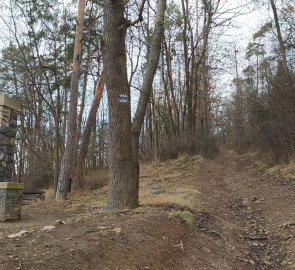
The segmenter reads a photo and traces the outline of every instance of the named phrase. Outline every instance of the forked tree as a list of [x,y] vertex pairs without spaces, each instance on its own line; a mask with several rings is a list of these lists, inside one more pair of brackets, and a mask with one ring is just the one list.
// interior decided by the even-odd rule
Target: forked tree
[[144,0],[140,8],[138,19],[132,22],[125,17],[126,2],[119,0],[104,0],[104,20],[103,43],[103,52],[104,72],[108,96],[109,110],[109,157],[110,179],[108,205],[108,209],[116,209],[133,208],[138,206],[139,167],[138,162],[138,140],[150,94],[154,76],[157,67],[164,30],[164,17],[166,6],[166,0],[158,0],[156,23],[154,30],[153,39],[146,72],[143,84],[133,127],[131,121],[130,88],[128,83],[126,59],[126,48],[125,41],[127,29],[142,20],[142,14],[145,2]]

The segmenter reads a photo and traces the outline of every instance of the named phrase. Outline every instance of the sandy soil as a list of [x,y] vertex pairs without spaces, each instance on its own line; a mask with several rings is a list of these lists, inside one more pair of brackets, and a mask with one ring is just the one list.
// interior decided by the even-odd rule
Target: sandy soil
[[[238,270],[283,269],[290,270],[295,268],[295,186],[293,182],[285,182],[267,175],[264,170],[260,169],[250,155],[238,155],[228,150],[214,160],[204,160],[199,157],[181,157],[180,159],[155,165],[143,166],[141,181],[141,207],[135,210],[110,213],[104,210],[107,188],[83,194],[73,194],[68,201],[57,203],[50,200],[23,207],[23,213],[21,222],[12,222],[0,223],[0,270],[20,269],[72,269],[123,269],[177,269],[182,270],[201,269],[234,269]],[[7,237],[22,230],[27,231],[23,236],[14,238]],[[42,231],[43,226],[55,225],[54,230]]]

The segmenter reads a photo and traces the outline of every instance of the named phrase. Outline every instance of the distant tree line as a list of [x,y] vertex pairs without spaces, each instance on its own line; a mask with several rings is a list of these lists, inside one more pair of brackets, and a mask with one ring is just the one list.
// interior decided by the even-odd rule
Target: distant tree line
[[294,37],[295,15],[295,8],[289,3],[270,0],[263,4],[268,4],[271,12],[271,17],[253,36],[253,41],[250,42],[245,53],[245,57],[249,64],[243,71],[243,74],[236,74],[234,81],[235,91],[233,95],[232,101],[227,104],[226,114],[228,117],[227,125],[228,141],[231,142],[238,151],[245,151],[251,149],[257,149],[263,152],[267,161],[271,163],[284,162],[288,162],[294,157],[295,149],[295,87],[294,66],[295,60],[294,55],[295,35]]

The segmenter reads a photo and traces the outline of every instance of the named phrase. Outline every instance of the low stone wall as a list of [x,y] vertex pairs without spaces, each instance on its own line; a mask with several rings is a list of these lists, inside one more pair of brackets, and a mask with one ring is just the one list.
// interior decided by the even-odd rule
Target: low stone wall
[[4,182],[0,183],[0,221],[15,220],[19,220],[21,216],[22,199],[23,195],[23,191],[24,185],[19,183],[7,182]]
[[45,199],[45,192],[38,192],[34,193],[23,193],[23,199],[22,204],[25,205],[33,203],[37,201],[44,201]]

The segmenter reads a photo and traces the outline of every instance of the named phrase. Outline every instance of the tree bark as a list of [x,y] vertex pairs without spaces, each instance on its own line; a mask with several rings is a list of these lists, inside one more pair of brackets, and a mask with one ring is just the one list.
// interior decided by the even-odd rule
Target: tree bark
[[125,7],[125,2],[120,0],[104,0],[104,19],[103,42],[103,51],[102,51],[104,67],[104,71],[108,96],[109,112],[109,158],[110,180],[109,185],[108,208],[111,210],[118,209],[133,208],[138,206],[138,192],[136,180],[133,173],[133,164],[131,140],[131,117],[130,88],[128,82],[126,62],[126,50],[125,39],[128,26],[130,26],[124,15]]
[[71,170],[71,161],[73,156],[75,143],[76,139],[77,119],[78,88],[79,86],[80,72],[80,68],[82,56],[82,46],[83,30],[85,7],[85,0],[79,0],[78,5],[78,12],[76,29],[74,49],[73,66],[73,71],[71,81],[70,105],[69,107],[68,130],[67,138],[66,147],[62,161],[58,182],[56,193],[56,199],[66,199],[67,193],[66,187],[68,178],[69,178]]
[[278,41],[279,45],[280,57],[280,61],[282,64],[285,71],[288,72],[288,68],[287,61],[286,51],[283,38],[281,32],[281,28],[279,22],[276,5],[275,4],[274,0],[270,0],[271,7],[273,12],[275,25],[277,33]]
[[144,118],[152,89],[153,80],[157,69],[161,50],[161,44],[163,40],[164,34],[164,17],[166,9],[166,0],[158,0],[157,9],[156,22],[153,34],[153,38],[149,55],[147,69],[145,74],[143,83],[138,103],[137,108],[133,122],[132,129],[132,146],[134,166],[134,176],[135,174],[137,192],[138,194],[139,184],[139,139],[140,133],[144,120]]
[[92,128],[94,125],[96,121],[96,116],[102,96],[105,83],[104,77],[102,73],[100,80],[97,85],[94,99],[93,100],[87,119],[85,128],[82,136],[82,140],[80,148],[78,163],[77,181],[77,185],[81,187],[82,185],[83,187],[83,177],[84,173],[85,159],[87,155],[89,144],[91,136]]
[[152,86],[153,79],[157,68],[163,35],[164,29],[164,15],[166,7],[166,0],[158,0],[158,8],[156,22],[152,44],[148,62],[148,67],[145,76],[132,128],[131,131],[131,119],[130,90],[127,77],[125,37],[127,28],[141,20],[144,1],[141,7],[138,21],[130,22],[124,17],[125,3],[119,0],[104,0],[104,11],[103,56],[106,85],[108,93],[109,113],[109,157],[110,179],[108,203],[108,208],[112,210],[116,209],[133,208],[138,206],[139,178],[139,137],[143,122]]
[[[182,35],[183,47],[184,58],[185,78],[185,82],[186,98],[183,113],[183,132],[184,130],[184,126],[186,114],[186,105],[188,110],[187,112],[188,124],[187,124],[189,132],[190,138],[192,137],[192,91],[190,82],[191,80],[191,73],[190,66],[190,62],[188,54],[189,50],[188,41],[188,36],[187,38],[188,32],[187,33],[188,23],[188,1],[182,0],[181,2],[183,19],[183,23],[184,23]],[[191,36],[191,43],[193,39],[193,36]],[[195,57],[192,57],[192,61],[193,59]]]

